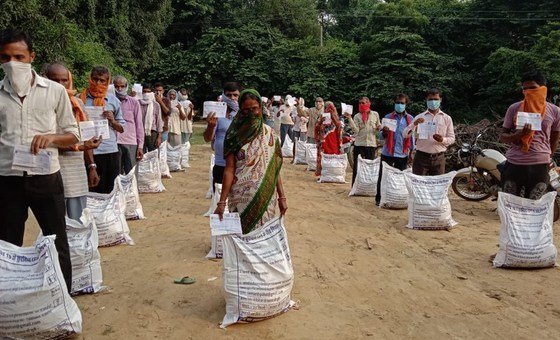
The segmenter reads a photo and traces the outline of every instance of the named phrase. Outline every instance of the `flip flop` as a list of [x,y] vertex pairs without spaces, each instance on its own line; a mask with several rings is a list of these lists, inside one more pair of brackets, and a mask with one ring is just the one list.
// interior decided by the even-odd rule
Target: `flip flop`
[[196,282],[196,280],[197,279],[186,276],[185,277],[178,279],[180,278],[174,279],[173,283],[174,282],[176,284],[192,284]]

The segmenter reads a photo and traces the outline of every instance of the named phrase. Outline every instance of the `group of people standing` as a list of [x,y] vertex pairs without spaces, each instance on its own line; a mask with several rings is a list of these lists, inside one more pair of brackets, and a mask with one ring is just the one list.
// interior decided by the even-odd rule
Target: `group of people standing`
[[[64,64],[55,62],[43,66],[41,75],[31,68],[35,57],[32,39],[26,32],[14,29],[6,29],[0,33],[0,60],[5,76],[0,85],[0,202],[7,212],[0,221],[0,239],[21,247],[29,208],[35,216],[44,235],[56,235],[56,244],[64,277],[70,290],[72,276],[65,217],[79,220],[86,205],[88,192],[107,193],[112,192],[116,177],[122,173],[128,173],[143,156],[144,152],[157,149],[164,140],[175,146],[188,141],[192,132],[193,105],[188,99],[188,91],[170,90],[164,98],[164,86],[160,83],[143,85],[142,93],[131,93],[128,80],[122,76],[111,77],[110,71],[102,66],[94,67],[89,74],[87,87],[79,94],[74,88],[72,73]],[[97,135],[87,140],[82,140],[80,132],[81,122],[106,119],[109,131],[105,138]],[[22,145],[25,152],[17,152]],[[115,94],[110,93],[112,87]]]

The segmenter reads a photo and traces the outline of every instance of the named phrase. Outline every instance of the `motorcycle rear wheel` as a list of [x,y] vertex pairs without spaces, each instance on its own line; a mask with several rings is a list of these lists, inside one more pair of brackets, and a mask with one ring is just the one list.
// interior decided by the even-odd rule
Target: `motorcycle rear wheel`
[[471,201],[481,201],[486,199],[492,196],[491,192],[488,192],[485,187],[481,184],[486,180],[479,173],[473,172],[467,176],[455,177],[452,182],[452,188],[455,193],[460,197],[466,200]]

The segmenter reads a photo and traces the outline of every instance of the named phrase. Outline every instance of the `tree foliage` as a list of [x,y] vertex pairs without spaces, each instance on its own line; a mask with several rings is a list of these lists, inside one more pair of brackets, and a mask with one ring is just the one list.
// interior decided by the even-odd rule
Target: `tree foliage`
[[[373,99],[376,110],[383,112],[391,109],[391,100],[396,93],[406,92],[413,101],[410,108],[415,113],[424,109],[424,91],[435,86],[444,90],[444,109],[459,119],[474,120],[492,113],[502,114],[509,104],[520,97],[519,81],[522,74],[531,69],[541,69],[548,77],[550,98],[560,93],[560,2],[555,0],[516,1],[500,0],[174,0],[4,0],[0,13],[0,27],[17,26],[32,32],[36,39],[37,65],[55,60],[66,62],[76,75],[78,85],[84,85],[91,67],[100,64],[108,66],[115,73],[122,73],[138,81],[163,81],[171,87],[191,87],[196,102],[217,97],[225,80],[236,80],[258,89],[265,95],[293,93],[311,102],[316,95],[337,102],[356,102],[358,97],[366,95]],[[324,45],[319,45],[322,30]]]

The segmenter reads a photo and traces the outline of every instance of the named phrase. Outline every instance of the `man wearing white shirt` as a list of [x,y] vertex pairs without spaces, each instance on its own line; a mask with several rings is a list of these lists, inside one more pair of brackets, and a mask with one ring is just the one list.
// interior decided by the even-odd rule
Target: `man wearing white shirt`
[[[442,98],[441,93],[438,89],[433,88],[428,91],[426,97],[426,102],[428,110],[416,116],[414,120],[403,132],[403,136],[407,137],[415,131],[417,132],[416,145],[416,151],[413,162],[413,173],[417,175],[426,175],[431,176],[440,175],[445,173],[445,154],[447,147],[455,142],[455,138],[452,118],[440,110]],[[420,124],[435,124],[435,132],[424,136],[420,130],[430,125],[420,126]]]
[[[5,212],[0,219],[0,239],[19,246],[23,244],[25,225],[30,207],[35,216],[44,235],[56,235],[55,243],[58,253],[62,272],[69,290],[71,289],[72,271],[66,231],[64,193],[58,158],[58,147],[66,147],[76,144],[79,140],[78,128],[66,90],[62,85],[41,77],[30,67],[35,57],[31,38],[24,32],[12,29],[7,29],[0,33],[0,61],[6,77],[0,82],[0,189],[0,204]],[[51,154],[48,169],[39,169],[30,167],[29,171],[13,170],[14,150],[15,146],[22,146],[35,155],[46,150]]]

